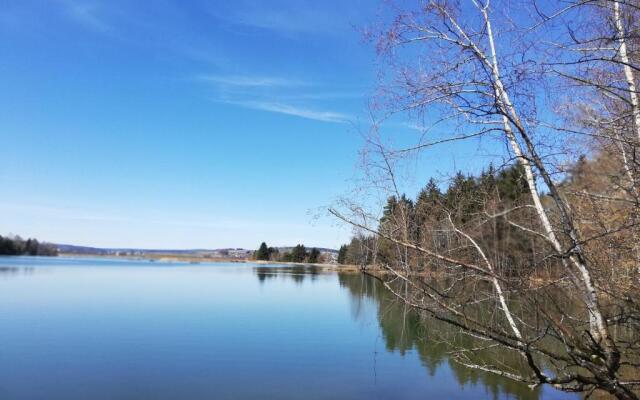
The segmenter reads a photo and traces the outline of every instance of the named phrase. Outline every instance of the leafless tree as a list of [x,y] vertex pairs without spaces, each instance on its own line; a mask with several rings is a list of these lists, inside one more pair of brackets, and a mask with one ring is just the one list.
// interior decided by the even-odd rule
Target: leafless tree
[[[376,274],[399,299],[439,320],[446,321],[477,340],[482,349],[494,348],[517,353],[523,362],[520,366],[475,361],[469,349],[460,349],[455,358],[463,364],[532,385],[549,384],[566,391],[604,392],[622,399],[637,399],[640,385],[640,318],[637,289],[640,270],[640,250],[638,241],[639,185],[637,150],[640,143],[640,107],[636,77],[640,69],[640,43],[636,27],[640,6],[636,0],[558,1],[543,8],[534,1],[424,0],[409,8],[391,6],[396,16],[372,34],[386,69],[377,103],[384,120],[402,113],[418,120],[424,134],[418,143],[397,150],[384,145],[376,122],[369,142],[371,163],[387,180],[377,180],[386,195],[401,196],[396,169],[401,159],[441,144],[486,137],[503,143],[520,167],[527,190],[526,202],[508,207],[498,200],[485,201],[469,222],[456,219],[454,210],[446,210],[440,219],[420,228],[431,231],[428,241],[415,239],[408,214],[400,207],[389,227],[381,225],[355,201],[331,212],[339,218],[399,249],[395,261],[384,261],[385,274]],[[531,240],[535,255],[533,267],[541,279],[534,280],[529,272],[504,268],[486,232],[497,220],[507,224]],[[589,143],[593,157],[592,175],[581,174],[580,182],[567,183],[567,165],[575,165],[571,145]],[[435,274],[419,269],[419,256],[429,260],[441,273]],[[398,281],[411,291],[397,290]]]

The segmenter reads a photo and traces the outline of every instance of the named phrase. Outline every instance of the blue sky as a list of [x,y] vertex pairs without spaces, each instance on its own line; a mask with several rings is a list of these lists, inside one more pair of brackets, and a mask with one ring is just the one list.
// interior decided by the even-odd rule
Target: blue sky
[[[0,234],[15,233],[61,243],[118,247],[174,248],[255,247],[264,239],[272,245],[289,245],[302,242],[310,246],[337,246],[348,239],[350,230],[339,226],[321,211],[349,189],[356,170],[361,131],[367,127],[367,101],[375,86],[375,53],[357,30],[374,19],[378,10],[371,1],[243,1],[165,0],[138,2],[114,0],[8,0],[0,10],[0,145],[2,197],[0,201]],[[432,163],[421,172],[427,176],[441,165]],[[442,156],[439,162],[456,160]]]

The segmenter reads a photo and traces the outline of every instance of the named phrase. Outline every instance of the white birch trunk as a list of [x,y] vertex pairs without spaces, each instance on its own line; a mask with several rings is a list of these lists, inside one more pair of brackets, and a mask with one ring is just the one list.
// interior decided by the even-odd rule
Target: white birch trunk
[[619,46],[620,59],[621,59],[623,65],[623,69],[628,88],[634,122],[634,128],[637,140],[640,142],[640,102],[638,98],[637,89],[633,72],[629,58],[625,31],[622,19],[622,15],[620,7],[620,2],[617,0],[613,0],[613,10],[617,39]]
[[[545,231],[546,235],[558,254],[563,254],[564,252],[561,244],[556,236],[547,213],[542,204],[535,180],[531,163],[524,155],[522,148],[517,140],[509,119],[506,115],[503,115],[503,125],[508,141],[525,172],[525,176],[535,208]],[[589,314],[591,332],[596,340],[609,339],[608,331],[598,303],[597,293],[591,275],[586,266],[573,255],[570,260],[578,270],[586,292],[585,301]],[[491,24],[486,7],[481,7],[480,10],[485,21],[491,54],[489,63],[494,81],[495,89],[498,105],[503,108],[514,120],[518,120],[518,116],[502,83],[497,60],[497,56]],[[563,258],[563,263],[568,264]]]

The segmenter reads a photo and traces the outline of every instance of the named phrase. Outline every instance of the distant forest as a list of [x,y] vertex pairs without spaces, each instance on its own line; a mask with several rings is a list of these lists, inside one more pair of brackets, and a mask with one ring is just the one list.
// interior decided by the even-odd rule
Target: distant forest
[[320,251],[316,248],[312,248],[309,252],[304,245],[299,244],[292,248],[291,251],[280,252],[278,248],[268,247],[264,241],[254,253],[254,259],[264,261],[298,262],[315,263],[325,262]]
[[36,239],[30,238],[26,240],[22,239],[20,236],[8,237],[0,236],[0,255],[12,255],[49,256],[58,256],[57,246],[49,243],[41,243]]
[[[517,163],[498,170],[492,165],[477,176],[472,176],[457,172],[444,192],[440,189],[435,180],[431,179],[419,193],[415,201],[403,195],[399,198],[390,195],[378,224],[380,231],[394,235],[401,231],[406,232],[406,240],[421,246],[433,245],[443,251],[452,251],[460,245],[447,233],[446,226],[451,221],[461,226],[473,225],[491,203],[498,202],[512,208],[523,207],[526,203],[528,190],[522,167]],[[501,266],[508,268],[523,268],[522,264],[530,266],[534,263],[535,243],[520,229],[507,222],[506,218],[498,218],[493,224],[477,224],[476,230],[482,230],[482,241],[492,242],[490,254],[500,259]],[[337,263],[355,265],[390,264],[396,261],[398,256],[397,247],[389,240],[377,238],[373,235],[360,234],[353,237],[350,243],[340,246]],[[403,256],[409,259],[421,269],[429,266],[429,259],[410,252]],[[516,223],[523,223],[532,217],[524,213],[521,221],[514,217]],[[586,160],[581,159],[576,171]]]

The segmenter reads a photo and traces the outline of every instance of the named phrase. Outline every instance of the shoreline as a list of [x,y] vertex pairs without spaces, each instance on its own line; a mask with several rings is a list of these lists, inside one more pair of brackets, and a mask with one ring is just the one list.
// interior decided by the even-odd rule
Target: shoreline
[[191,256],[184,256],[173,254],[152,254],[124,256],[112,255],[90,254],[61,253],[57,256],[63,257],[78,258],[100,258],[122,260],[127,260],[157,262],[161,263],[166,262],[184,262],[196,265],[203,263],[230,263],[266,265],[281,265],[285,267],[293,267],[297,266],[310,267],[315,267],[327,272],[361,272],[360,268],[355,265],[345,265],[326,263],[285,262],[257,260],[233,258],[224,258],[220,257],[214,258],[210,258]]

